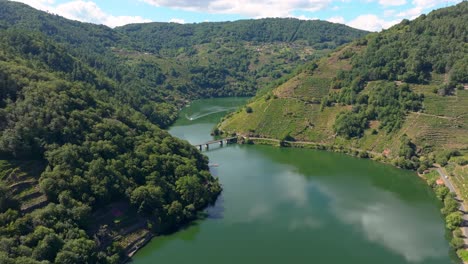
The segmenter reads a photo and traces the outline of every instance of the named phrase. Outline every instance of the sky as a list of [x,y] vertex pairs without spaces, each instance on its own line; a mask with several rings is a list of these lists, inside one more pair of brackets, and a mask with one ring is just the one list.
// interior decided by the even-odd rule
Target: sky
[[242,19],[273,17],[292,17],[306,20],[317,19],[344,24],[355,28],[372,31],[379,31],[388,28],[404,19],[413,19],[422,14],[427,14],[432,10],[461,2],[463,0],[249,0],[101,0],[16,0],[38,9],[63,16],[70,19],[115,27],[133,23],[157,22],[192,23],[224,21],[232,21]]

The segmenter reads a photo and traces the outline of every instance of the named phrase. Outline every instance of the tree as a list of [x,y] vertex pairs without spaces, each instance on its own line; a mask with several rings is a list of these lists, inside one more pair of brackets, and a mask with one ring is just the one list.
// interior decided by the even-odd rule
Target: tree
[[443,201],[444,200],[446,196],[450,191],[446,186],[438,186],[440,185],[436,186],[435,191],[436,195],[439,199]]
[[204,204],[204,198],[205,192],[200,180],[197,176],[186,176],[179,178],[176,182],[176,190],[180,196],[181,199],[185,205],[193,204],[197,208],[203,204]]
[[456,250],[462,248],[464,245],[464,240],[462,238],[458,237],[453,237],[450,242],[450,246],[454,249]]
[[450,213],[446,218],[446,227],[451,230],[455,230],[458,226],[459,227],[463,220],[461,212],[452,212],[454,213]]
[[140,186],[133,191],[130,198],[132,204],[136,206],[138,212],[144,215],[157,215],[162,212],[161,210],[165,203],[164,198],[164,194],[161,187],[151,186]]
[[96,263],[96,252],[95,243],[91,240],[84,238],[78,238],[80,239],[75,239],[67,241],[63,247],[62,251],[58,253],[55,259],[55,263],[59,264],[77,264]]
[[347,138],[357,137],[361,137],[368,125],[367,119],[363,115],[359,113],[349,112],[343,112],[338,115],[333,127],[336,133]]
[[455,229],[453,232],[453,236],[456,237],[461,238],[463,237],[463,233],[461,229],[459,228]]
[[416,145],[407,137],[409,136],[404,135],[401,140],[401,144],[399,152],[399,156],[405,157],[407,159],[411,159],[411,157],[415,156],[416,150]]
[[35,248],[33,252],[33,257],[39,260],[44,260],[53,261],[63,245],[63,240],[54,233],[45,236],[43,240],[41,240]]
[[441,212],[445,215],[458,211],[459,205],[459,203],[451,196],[447,195],[444,200],[444,206],[441,210]]

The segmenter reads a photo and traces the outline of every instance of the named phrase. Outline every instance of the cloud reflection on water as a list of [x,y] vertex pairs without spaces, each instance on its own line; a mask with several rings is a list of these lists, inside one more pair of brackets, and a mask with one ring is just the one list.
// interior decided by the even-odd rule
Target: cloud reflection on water
[[[402,201],[393,194],[375,188],[369,185],[365,186],[345,186],[334,183],[333,185],[327,185],[321,184],[318,188],[330,198],[330,209],[339,221],[352,226],[361,233],[370,241],[381,245],[404,257],[408,262],[419,263],[431,258],[435,258],[446,255],[448,249],[446,244],[442,243],[446,240],[440,238],[444,236],[444,230],[442,225],[440,219],[434,219],[434,215],[429,213],[427,208],[412,205]],[[362,191],[350,190],[350,188],[362,188]],[[440,241],[440,245],[435,245],[433,241]]]

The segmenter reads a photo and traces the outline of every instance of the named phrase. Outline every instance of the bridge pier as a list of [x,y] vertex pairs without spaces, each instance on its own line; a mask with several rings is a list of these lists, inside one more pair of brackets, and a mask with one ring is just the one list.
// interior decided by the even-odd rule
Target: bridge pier
[[211,144],[215,144],[217,143],[222,147],[229,144],[236,143],[237,137],[229,137],[231,138],[218,139],[210,141],[201,144],[193,145],[196,147],[201,151],[204,149],[204,145],[206,150],[209,150],[209,145]]

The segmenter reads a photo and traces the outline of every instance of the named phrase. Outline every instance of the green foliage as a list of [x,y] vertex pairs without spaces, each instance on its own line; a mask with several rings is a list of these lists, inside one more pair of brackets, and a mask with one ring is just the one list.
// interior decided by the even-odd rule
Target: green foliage
[[468,250],[464,249],[461,249],[457,251],[457,253],[463,261],[468,261]]
[[252,113],[253,111],[252,107],[248,106],[247,106],[245,110],[247,114],[248,113]]
[[0,213],[4,213],[8,210],[15,210],[19,209],[19,203],[13,196],[11,192],[7,187],[3,185],[1,181],[0,182]]
[[422,16],[408,23],[401,23],[379,34],[370,35],[367,39],[367,47],[364,53],[359,56],[355,56],[353,62],[356,71],[360,72],[368,80],[377,80],[381,79],[392,80],[399,80],[411,83],[424,83],[430,81],[432,72],[443,73],[452,73],[450,81],[455,83],[462,82],[467,78],[466,50],[463,32],[468,29],[465,22],[468,9],[467,3],[461,3],[455,7],[437,10],[427,15]]
[[450,242],[450,246],[454,249],[456,250],[462,248],[464,246],[464,242],[463,238],[457,237],[453,237]]
[[435,192],[437,197],[442,201],[444,201],[445,197],[448,195],[450,191],[446,186],[441,186],[439,185],[435,187]]
[[346,137],[346,138],[359,137],[363,135],[364,131],[368,126],[368,122],[366,117],[362,113],[348,112],[343,112],[338,115],[334,125],[334,129],[337,134]]
[[416,155],[416,145],[405,135],[404,135],[401,140],[401,144],[399,154],[399,156],[401,156],[407,159],[411,159],[412,157]]
[[[167,232],[194,218],[197,212],[216,199],[221,190],[219,183],[208,173],[208,160],[186,142],[173,138],[160,128],[173,123],[179,106],[175,94],[160,87],[167,79],[158,65],[140,62],[129,68],[119,65],[119,59],[109,51],[108,45],[116,44],[113,31],[104,27],[72,22],[40,12],[32,11],[20,4],[0,1],[0,20],[8,20],[24,11],[24,24],[0,30],[0,157],[20,163],[35,160],[46,165],[28,182],[23,182],[20,175],[11,176],[10,169],[2,166],[0,176],[0,258],[2,263],[118,263],[121,257],[112,247],[98,244],[88,232],[93,222],[92,213],[101,210],[108,204],[117,202],[131,205],[130,213],[139,213],[158,232]],[[23,186],[33,185],[33,198],[37,193],[45,204],[34,204],[40,209],[20,212],[19,196]],[[43,18],[43,26],[54,24],[58,29],[54,34],[31,32],[44,30],[29,22],[39,19],[29,12]],[[66,38],[63,28],[78,27]],[[98,32],[105,33],[106,37],[93,35]],[[5,186],[19,185],[11,189]]]
[[453,231],[453,235],[454,237],[463,238],[464,235],[463,234],[462,230],[459,228],[458,228]]
[[[408,111],[418,111],[421,107],[422,96],[417,95],[406,85],[397,86],[393,83],[385,82],[378,82],[372,84],[367,94],[360,94],[362,84],[353,84],[357,88],[346,88],[342,89],[339,95],[335,100],[342,103],[354,105],[352,112],[343,113],[338,115],[334,127],[336,132],[340,135],[348,138],[355,137],[361,137],[366,129],[368,128],[367,121],[372,120],[376,120],[380,121],[380,128],[389,133],[398,129],[402,126],[405,116]],[[329,99],[326,99],[321,105],[330,105]]]
[[459,156],[461,154],[457,151],[451,150],[445,150],[440,152],[436,155],[435,162],[442,166],[448,165],[447,164],[451,157]]
[[[349,28],[347,26],[329,23],[322,21],[307,21],[289,18],[283,19],[265,18],[267,19],[249,20],[244,20],[232,22],[190,24],[183,25],[174,23],[160,23],[138,24],[127,25],[116,29],[117,31],[129,36],[132,41],[137,45],[141,45],[147,50],[155,53],[165,49],[194,47],[193,46],[215,41],[222,42],[228,41],[235,42],[243,41],[264,43],[279,42],[287,42],[304,41],[309,43],[318,49],[326,48],[331,49],[351,41],[364,35],[362,31]],[[348,32],[344,36],[342,32]]]
[[451,196],[446,196],[444,200],[444,206],[441,210],[442,214],[447,215],[448,215],[454,212],[458,211],[459,205],[458,201],[457,201]]
[[161,187],[151,186],[140,186],[133,191],[130,198],[132,203],[138,208],[138,212],[145,215],[153,215],[155,216],[160,215],[164,204],[165,204],[164,198],[164,194]]
[[[119,98],[147,116],[152,121],[165,128],[175,119],[176,109],[173,105],[182,106],[183,100],[204,97],[254,95],[258,87],[263,87],[269,82],[286,75],[305,61],[321,55],[315,50],[329,50],[360,37],[364,36],[367,32],[323,21],[305,21],[294,19],[275,19],[247,20],[232,22],[191,24],[161,23],[135,24],[113,29],[107,27],[73,21],[32,9],[25,5],[3,0],[0,4],[0,21],[2,25],[17,32],[24,31],[33,31],[60,44],[80,61],[73,66],[64,62],[71,60],[70,56],[39,55],[44,63],[67,73],[73,80],[96,79],[101,84],[104,80],[96,76],[93,70],[97,70],[120,84],[117,94]],[[11,46],[18,44],[22,53],[34,55],[42,54],[34,41],[25,41],[20,37],[16,37]],[[170,103],[165,106],[162,102]]]
[[454,230],[458,227],[459,227],[463,220],[461,212],[454,212],[447,215],[446,220],[446,227],[450,230]]

